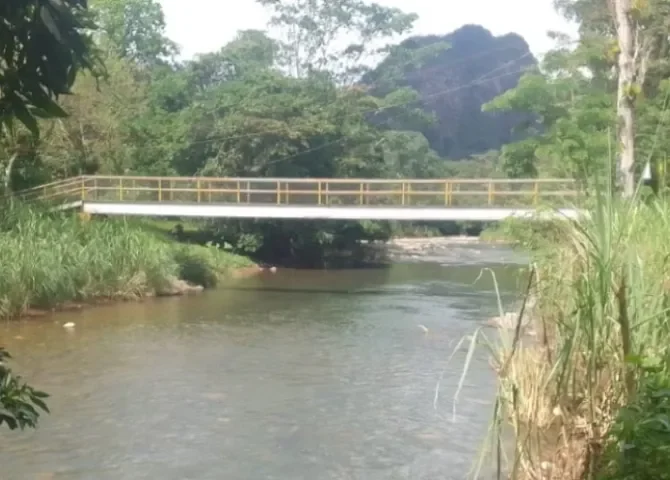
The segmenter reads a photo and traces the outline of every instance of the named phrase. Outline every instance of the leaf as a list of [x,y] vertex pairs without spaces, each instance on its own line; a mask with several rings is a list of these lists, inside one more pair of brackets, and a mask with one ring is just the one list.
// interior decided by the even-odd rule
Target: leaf
[[63,118],[67,117],[68,113],[64,110],[60,106],[56,101],[49,99],[49,101],[38,107],[31,109],[34,115],[44,119]]
[[629,354],[629,355],[625,357],[625,362],[630,365],[639,367],[643,365],[644,361],[643,357],[639,355],[631,354]]
[[63,43],[63,39],[57,24],[47,6],[42,6],[40,9],[40,16],[45,25],[47,29],[56,39],[59,43]]
[[10,430],[15,430],[18,426],[18,421],[10,414],[4,414],[0,413],[0,424],[1,426],[3,422],[7,424]]
[[32,402],[44,411],[48,413],[50,413],[50,412],[45,402],[39,398],[35,397],[31,398]]
[[39,137],[39,127],[37,122],[35,118],[29,111],[21,100],[16,97],[13,105],[15,114],[18,120],[25,125],[28,129],[35,137]]

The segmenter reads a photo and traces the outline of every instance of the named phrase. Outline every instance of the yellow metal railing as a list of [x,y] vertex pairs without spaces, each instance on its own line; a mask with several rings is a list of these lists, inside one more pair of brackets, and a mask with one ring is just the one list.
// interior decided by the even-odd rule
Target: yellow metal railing
[[29,200],[166,203],[266,204],[306,206],[439,206],[480,207],[535,206],[546,203],[555,206],[575,201],[577,191],[574,181],[567,179],[341,179],[173,177],[122,176],[95,175],[72,178],[41,186],[19,193],[19,197]]

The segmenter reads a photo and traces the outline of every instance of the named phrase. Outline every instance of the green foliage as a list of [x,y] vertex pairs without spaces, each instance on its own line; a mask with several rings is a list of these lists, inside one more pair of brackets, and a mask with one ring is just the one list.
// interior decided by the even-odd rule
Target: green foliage
[[4,424],[11,430],[30,428],[36,428],[40,415],[40,411],[50,413],[45,401],[49,395],[30,386],[22,381],[21,377],[13,374],[6,362],[12,358],[5,349],[0,346],[0,427]]
[[196,252],[186,247],[182,247],[175,250],[175,259],[179,267],[179,276],[188,282],[208,288],[216,286],[218,281],[218,277],[211,262],[211,258],[200,251]]
[[[667,461],[668,432],[663,415],[667,415],[668,355],[668,337],[670,329],[668,278],[670,249],[665,239],[670,234],[669,205],[657,200],[644,204],[637,199],[625,202],[602,195],[588,217],[578,222],[564,222],[563,233],[534,252],[533,305],[525,319],[536,332],[538,341],[520,344],[515,333],[503,332],[495,355],[504,371],[500,378],[500,403],[503,414],[509,416],[517,437],[513,478],[533,478],[533,473],[547,469],[540,465],[550,459],[553,478],[598,478],[599,473],[609,480],[657,478]],[[635,447],[621,453],[619,440]],[[610,439],[604,437],[615,420]],[[535,439],[549,439],[538,446]],[[630,475],[635,469],[640,476]],[[654,376],[647,367],[654,367]]]
[[619,412],[609,432],[609,444],[604,456],[602,470],[597,480],[645,480],[650,479],[665,480],[670,479],[670,376],[665,368],[653,368],[642,366],[642,378],[634,401],[623,407]]
[[316,72],[327,73],[329,78],[340,84],[348,84],[358,80],[367,69],[363,61],[372,56],[379,55],[389,48],[389,40],[410,30],[417,17],[415,14],[407,14],[396,8],[385,7],[377,3],[371,3],[360,0],[258,0],[260,4],[269,8],[272,13],[271,25],[281,30],[281,43],[280,65],[293,76],[300,77],[308,76]]
[[113,52],[121,58],[130,60],[142,66],[151,66],[170,58],[178,52],[177,45],[165,36],[166,23],[160,3],[153,0],[92,0],[90,5],[92,10],[96,12],[96,18],[102,38],[98,40],[102,45]]
[[[560,0],[556,3],[560,12],[579,25],[579,37],[576,42],[570,42],[558,35],[559,47],[545,55],[541,71],[525,75],[516,86],[485,106],[486,110],[500,112],[527,112],[532,120],[519,123],[516,128],[527,136],[523,141],[502,147],[502,158],[506,173],[511,176],[535,175],[557,177],[574,177],[592,189],[594,180],[606,182],[613,172],[619,147],[615,138],[617,128],[615,103],[617,86],[616,70],[618,46],[610,11],[605,3],[592,0]],[[637,31],[636,38],[639,45],[636,84],[628,87],[636,102],[636,171],[641,172],[647,160],[657,166],[665,164],[670,146],[668,142],[668,89],[667,80],[670,76],[670,63],[666,60],[669,47],[667,17],[670,7],[669,0],[651,0],[642,8],[635,7]]]
[[100,298],[120,298],[140,296],[165,289],[177,272],[169,244],[160,241],[153,236],[123,222],[105,221],[84,222],[67,216],[41,213],[19,207],[5,207],[0,224],[0,317],[5,318],[20,315],[30,308],[48,309],[69,301],[84,301]]
[[227,274],[231,269],[252,265],[248,259],[223,250],[214,245],[205,246],[176,243],[162,227],[146,226],[142,223],[120,220],[101,220],[83,221],[76,217],[41,212],[15,205],[5,207],[0,218],[0,319],[22,315],[30,308],[50,309],[68,302],[84,302],[104,298],[131,298],[170,292],[176,278],[205,287],[214,287],[219,276]]
[[0,5],[0,23],[4,24],[0,32],[0,80],[0,136],[6,126],[10,131],[16,118],[35,135],[40,131],[36,118],[61,118],[67,115],[57,102],[57,96],[69,93],[79,70],[99,71],[99,64],[92,50],[90,34],[85,32],[96,28],[86,7],[86,0],[11,0]]
[[252,266],[253,264],[248,258],[225,251],[220,245],[208,242],[204,245],[174,245],[174,257],[179,269],[179,278],[192,284],[210,288],[217,285],[221,277],[227,275],[232,269]]

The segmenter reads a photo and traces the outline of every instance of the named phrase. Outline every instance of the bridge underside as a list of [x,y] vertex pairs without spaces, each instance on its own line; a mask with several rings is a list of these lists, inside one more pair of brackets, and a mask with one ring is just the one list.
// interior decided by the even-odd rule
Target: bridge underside
[[521,217],[544,216],[574,219],[581,215],[580,211],[573,209],[563,209],[539,212],[535,209],[521,208],[466,208],[391,206],[387,207],[377,206],[364,207],[358,206],[301,206],[262,204],[249,205],[237,204],[139,203],[111,202],[93,202],[87,201],[82,204],[78,202],[84,212],[95,215],[149,216],[172,217],[287,219],[338,220],[388,220],[421,221],[498,221],[511,217]]

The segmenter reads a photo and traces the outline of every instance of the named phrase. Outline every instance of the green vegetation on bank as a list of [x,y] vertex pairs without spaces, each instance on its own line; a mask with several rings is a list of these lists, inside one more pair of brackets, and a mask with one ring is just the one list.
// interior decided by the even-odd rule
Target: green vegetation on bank
[[68,302],[83,302],[106,298],[127,298],[174,293],[176,279],[181,279],[193,284],[208,287],[214,286],[219,276],[224,275],[232,268],[250,265],[250,261],[214,246],[205,246],[182,244],[133,223],[122,220],[97,220],[83,221],[77,216],[39,212],[19,207],[4,209],[0,218],[0,318],[20,316],[30,309],[50,309]]
[[609,199],[591,211],[591,218],[576,222],[565,221],[553,223],[549,232],[534,228],[531,223],[508,225],[507,233],[534,246],[535,281],[531,292],[535,302],[526,313],[525,319],[536,335],[519,343],[518,332],[502,332],[502,338],[495,351],[499,373],[499,414],[509,420],[516,434],[516,453],[511,466],[514,479],[539,478],[625,480],[670,478],[670,397],[668,388],[670,384],[670,254],[670,204],[660,200],[646,204],[636,200],[625,203]]

